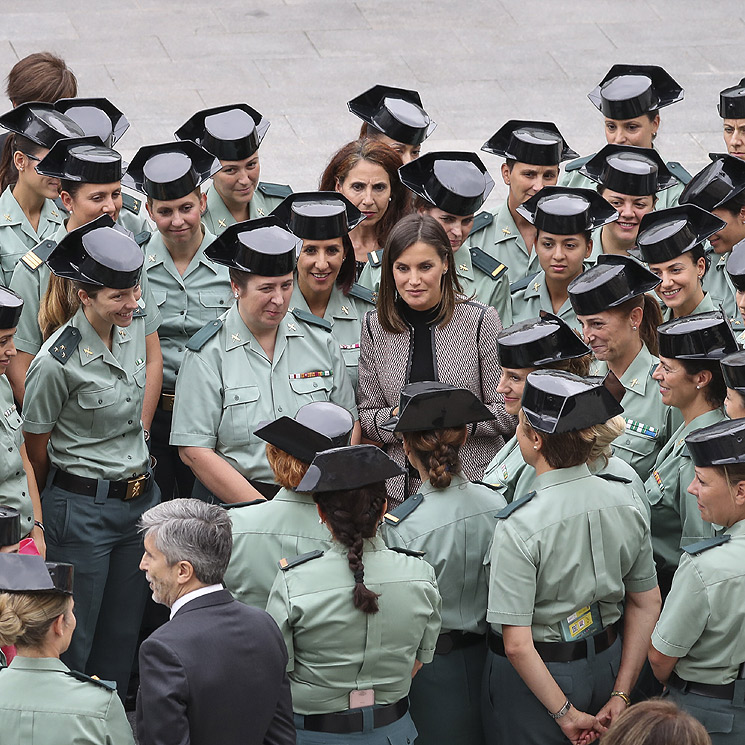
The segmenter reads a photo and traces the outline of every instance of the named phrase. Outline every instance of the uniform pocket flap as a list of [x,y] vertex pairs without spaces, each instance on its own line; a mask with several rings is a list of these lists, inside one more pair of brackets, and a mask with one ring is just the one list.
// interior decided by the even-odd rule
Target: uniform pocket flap
[[331,390],[333,381],[333,377],[330,375],[324,377],[320,376],[301,378],[290,378],[290,383],[291,387],[295,393],[302,394],[312,393],[321,390]]
[[214,308],[228,308],[229,302],[225,293],[214,293],[199,291],[199,302],[203,307]]
[[632,452],[638,455],[645,456],[650,455],[658,446],[658,440],[627,430],[612,443],[612,448],[618,448]]
[[240,386],[242,387],[226,388],[224,393],[223,406],[225,407],[252,402],[259,399],[259,390],[258,386]]
[[110,387],[96,391],[87,391],[78,393],[78,405],[83,409],[90,410],[104,407],[112,405],[118,401],[118,394],[115,386]]
[[167,291],[160,291],[152,290],[152,295],[158,307],[161,307],[165,302],[167,298]]

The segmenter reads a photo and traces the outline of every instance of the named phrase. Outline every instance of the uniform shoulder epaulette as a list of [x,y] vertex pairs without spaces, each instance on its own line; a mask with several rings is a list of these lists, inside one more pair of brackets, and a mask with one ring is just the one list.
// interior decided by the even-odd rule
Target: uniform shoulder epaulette
[[116,683],[113,681],[102,680],[98,678],[89,676],[80,672],[72,670],[69,670],[64,673],[78,680],[94,684],[110,692],[116,691]]
[[569,172],[573,171],[578,170],[590,160],[595,154],[590,155],[575,159],[564,166],[565,172]]
[[134,236],[135,242],[141,247],[145,245],[149,240],[152,234],[149,230],[144,230]]
[[727,534],[721,535],[706,539],[687,546],[683,547],[683,551],[691,555],[696,555],[717,546],[724,544],[731,539],[731,535]]
[[324,553],[324,551],[319,549],[289,558],[282,558],[278,563],[279,568],[283,571],[285,571],[304,563],[321,557]]
[[682,183],[686,186],[691,181],[692,177],[690,173],[683,167],[681,163],[675,161],[671,161],[666,164],[670,172]]
[[368,288],[358,283],[354,283],[349,290],[348,295],[364,301],[372,305],[375,305],[377,300],[377,294]]
[[367,253],[368,258],[368,262],[370,266],[375,268],[380,267],[382,263],[383,251],[384,250],[380,249],[375,251]]
[[132,314],[133,318],[142,318],[147,316],[147,314],[144,307],[138,305],[138,307],[134,310]]
[[597,473],[595,475],[607,481],[616,482],[626,484],[632,483],[630,479],[613,474],[609,473]]
[[260,182],[257,188],[264,194],[268,196],[282,198],[282,200],[293,193],[292,188],[288,185],[279,184],[267,182]]
[[502,485],[498,483],[492,484],[482,481],[477,481],[472,481],[472,483],[489,488],[491,490],[496,492],[501,493],[502,489]]
[[490,212],[486,211],[482,211],[474,216],[470,233],[473,234],[486,227],[492,223],[494,219],[494,215]]
[[398,553],[422,559],[425,555],[425,552],[423,551],[416,550],[403,547],[389,547],[389,549]]
[[491,256],[480,248],[476,247],[471,247],[470,252],[473,265],[483,272],[493,280],[498,279],[503,273],[507,271],[507,266]]
[[267,500],[263,498],[257,498],[257,499],[245,502],[229,503],[224,503],[222,506],[223,508],[228,510],[242,507],[254,506],[252,505],[262,504],[267,502]]
[[298,319],[306,323],[320,327],[329,332],[332,330],[332,326],[331,322],[302,309],[295,308],[290,312]]
[[510,293],[513,294],[522,290],[526,289],[532,280],[533,281],[537,275],[538,277],[539,271],[532,274],[514,282],[510,284]]
[[68,326],[60,335],[57,339],[55,345],[49,348],[49,353],[56,359],[64,365],[68,362],[72,354],[79,344],[81,339],[80,331],[76,327]]
[[684,444],[679,454],[680,455],[684,457],[691,458],[690,452],[687,444]]
[[499,519],[505,519],[533,499],[536,494],[536,491],[531,491],[525,496],[512,502],[500,511],[496,516]]
[[405,519],[420,506],[424,498],[422,494],[418,493],[407,498],[397,508],[385,514],[384,519],[388,525],[395,526]]
[[193,351],[199,351],[207,341],[217,334],[224,324],[221,319],[216,319],[209,322],[193,335],[185,344],[186,348]]
[[50,239],[46,239],[38,244],[32,249],[27,252],[21,259],[24,265],[31,271],[36,271],[47,259],[56,246],[56,242]]
[[65,206],[60,195],[53,200],[56,207],[58,209],[65,215],[69,215],[69,212]]
[[122,192],[122,207],[135,215],[139,215],[142,205],[142,200],[137,198],[130,194]]

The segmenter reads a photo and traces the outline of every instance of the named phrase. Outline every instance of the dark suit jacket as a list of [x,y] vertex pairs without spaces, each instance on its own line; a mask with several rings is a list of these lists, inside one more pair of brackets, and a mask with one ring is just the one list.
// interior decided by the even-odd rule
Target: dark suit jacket
[[274,620],[266,612],[237,602],[226,589],[193,599],[179,609],[174,618],[158,629],[142,644],[139,655],[140,685],[137,702],[137,732],[140,745],[294,745],[296,741],[289,682],[285,669],[288,657],[284,641]]

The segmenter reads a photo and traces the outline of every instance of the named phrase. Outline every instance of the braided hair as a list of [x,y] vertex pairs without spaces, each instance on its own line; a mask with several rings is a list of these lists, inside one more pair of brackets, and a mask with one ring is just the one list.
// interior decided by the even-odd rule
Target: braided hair
[[404,439],[413,456],[427,469],[430,483],[437,488],[445,488],[450,485],[453,475],[461,472],[461,465],[459,450],[465,439],[466,433],[466,426],[415,432],[407,432],[403,434]]
[[353,602],[355,607],[365,613],[378,613],[378,595],[364,585],[363,540],[375,537],[386,499],[385,482],[378,482],[354,490],[334,491],[314,493],[312,497],[319,507],[335,539],[348,549],[347,556],[350,569],[354,576]]

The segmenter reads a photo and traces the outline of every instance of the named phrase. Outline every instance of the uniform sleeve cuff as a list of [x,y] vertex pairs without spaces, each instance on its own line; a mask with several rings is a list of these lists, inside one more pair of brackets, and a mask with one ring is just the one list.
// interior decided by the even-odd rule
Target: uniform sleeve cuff
[[649,578],[625,582],[625,588],[627,592],[644,592],[653,589],[658,586],[658,582],[656,574]]
[[672,657],[681,658],[686,656],[690,650],[690,647],[685,647],[673,644],[670,642],[663,639],[656,626],[651,637],[651,642],[654,648],[659,652],[667,656]]
[[29,341],[27,341],[21,338],[17,334],[14,338],[14,343],[17,349],[22,352],[33,355],[36,355],[39,351],[41,347],[39,344]]
[[532,626],[533,622],[533,612],[522,614],[487,610],[486,619],[490,624],[496,624],[521,627]]
[[217,438],[198,434],[188,434],[172,432],[169,440],[169,444],[175,446],[187,447],[191,446],[196,447],[202,447],[214,450],[217,443]]
[[56,423],[51,423],[35,422],[24,419],[22,426],[23,431],[33,434],[46,434],[52,432]]

